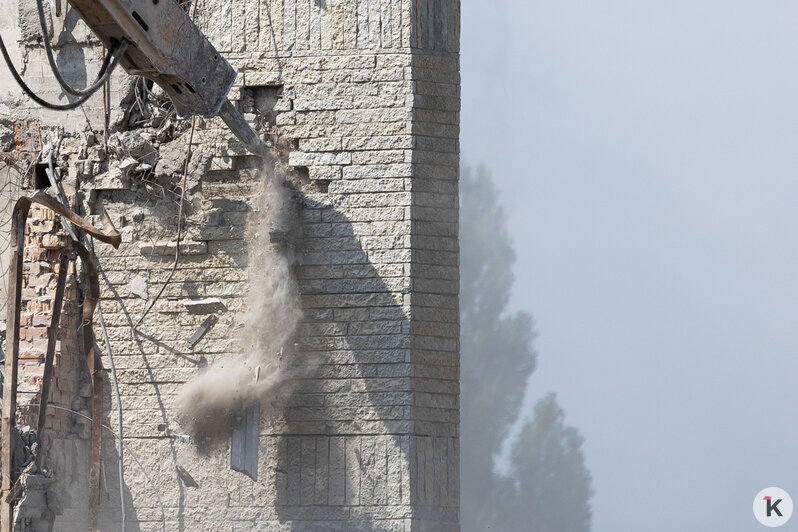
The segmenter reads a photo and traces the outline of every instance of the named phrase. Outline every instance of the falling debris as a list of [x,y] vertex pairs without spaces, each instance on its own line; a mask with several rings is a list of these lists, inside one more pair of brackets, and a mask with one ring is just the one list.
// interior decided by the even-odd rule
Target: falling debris
[[186,470],[186,469],[179,465],[176,465],[176,471],[179,478],[185,486],[192,488],[198,488],[199,486],[195,480]]
[[142,299],[147,300],[148,298],[148,284],[146,278],[138,274],[130,283],[130,287],[131,293]]
[[206,333],[219,319],[215,316],[210,316],[204,320],[204,321],[197,329],[191,337],[187,341],[188,347],[191,349],[197,344]]
[[208,314],[214,312],[223,312],[227,310],[221,299],[217,298],[205,298],[207,299],[195,300],[186,300],[182,302],[183,305],[190,314]]
[[243,414],[236,417],[232,433],[231,450],[231,469],[244,473],[254,480],[258,479],[258,460],[260,413],[259,403],[255,403],[246,409]]
[[257,402],[263,410],[273,409],[274,400],[288,389],[292,374],[282,364],[281,355],[294,335],[301,313],[297,286],[291,272],[292,257],[288,246],[271,243],[271,232],[276,231],[289,232],[292,218],[292,206],[289,193],[283,182],[283,172],[279,169],[265,169],[257,216],[250,231],[249,250],[252,276],[245,325],[240,334],[244,353],[237,358],[227,357],[213,364],[183,387],[178,399],[182,423],[200,447],[210,448],[227,440],[237,417],[244,417],[246,409]]

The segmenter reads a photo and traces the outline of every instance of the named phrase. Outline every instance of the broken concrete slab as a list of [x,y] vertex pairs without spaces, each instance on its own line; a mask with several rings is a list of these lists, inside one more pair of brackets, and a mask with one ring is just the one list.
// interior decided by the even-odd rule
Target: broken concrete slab
[[140,275],[137,275],[130,283],[130,287],[131,293],[145,300],[149,299],[148,298],[148,284],[147,279]]
[[95,176],[93,187],[96,190],[125,190],[129,189],[130,181],[123,172],[119,164],[111,164],[107,171]]
[[157,164],[158,160],[158,152],[148,138],[144,135],[135,131],[127,131],[122,133],[116,133],[111,136],[108,141],[109,150],[120,160],[130,157],[141,163],[153,166]]
[[219,319],[215,316],[210,316],[204,320],[204,321],[197,329],[187,341],[187,344],[190,349],[193,349],[195,345],[199,342],[206,333]]
[[187,147],[185,143],[179,140],[162,144],[159,151],[159,161],[155,171],[155,177],[161,177],[170,178],[175,175],[182,174],[185,164],[185,160],[187,152]]
[[[186,142],[183,136],[171,142],[162,144],[159,149],[159,162],[154,171],[155,177],[170,178],[177,176],[181,176],[185,168],[186,157],[188,153]],[[193,148],[188,167],[188,192],[192,193],[197,192],[195,188],[201,176],[205,174],[210,167],[213,157],[213,151],[203,145]]]
[[15,135],[13,130],[9,128],[4,126],[0,126],[0,151],[5,152],[11,151],[15,144]]
[[257,482],[258,474],[259,436],[260,422],[260,405],[256,403],[249,407],[241,414],[236,417],[231,440],[231,468],[236,471],[244,473]]
[[225,305],[220,298],[205,298],[207,299],[193,300],[184,300],[182,303],[188,312],[192,314],[208,314],[216,312],[223,312],[227,310]]

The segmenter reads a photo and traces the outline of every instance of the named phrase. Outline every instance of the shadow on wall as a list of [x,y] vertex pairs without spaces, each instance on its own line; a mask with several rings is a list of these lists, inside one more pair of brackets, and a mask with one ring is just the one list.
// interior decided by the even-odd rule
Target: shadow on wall
[[[83,20],[74,9],[68,9],[58,38],[53,42],[53,46],[58,48],[56,55],[56,63],[66,82],[75,89],[84,89],[88,83],[88,76],[86,64],[85,44],[78,43],[75,38],[74,33],[77,24]],[[77,98],[62,90],[60,98],[66,98],[71,101]]]
[[[299,329],[296,355],[292,358],[298,365],[310,361],[283,408],[283,419],[266,428],[266,461],[260,465],[267,483],[274,485],[276,514],[280,522],[291,523],[291,531],[340,530],[403,530],[410,503],[409,473],[411,434],[410,347],[409,321],[395,295],[403,281],[403,264],[373,266],[358,237],[369,224],[353,224],[343,213],[311,196],[303,196],[303,237],[297,272],[305,318]],[[334,252],[326,249],[334,241]]]
[[[128,530],[160,529],[159,496],[166,510],[166,529],[186,531],[206,529],[211,522],[251,530],[267,525],[287,530],[402,530],[410,509],[411,430],[410,347],[409,322],[395,294],[408,292],[403,263],[373,265],[358,236],[371,224],[350,222],[342,212],[330,207],[326,194],[296,194],[301,207],[302,236],[298,244],[296,274],[300,289],[304,314],[292,352],[284,354],[284,361],[299,375],[274,407],[277,417],[261,421],[258,482],[229,469],[229,438],[224,447],[205,455],[183,436],[176,422],[174,395],[181,383],[163,381],[165,365],[180,371],[200,372],[207,362],[174,337],[160,335],[163,324],[133,329],[140,310],[128,307],[136,300],[124,299],[107,272],[100,269],[104,296],[110,299],[131,333],[122,337],[112,331],[112,345],[128,344],[122,349],[137,359],[143,396],[123,396],[127,420],[141,401],[150,404],[148,418],[134,421],[150,425],[150,433],[126,439],[127,447],[143,462],[150,480],[144,477],[130,452],[126,452],[124,497]],[[117,446],[105,430],[100,524],[105,530],[120,525]],[[110,379],[106,379],[106,424],[116,427],[116,411],[111,399]],[[185,280],[176,294],[198,288]],[[67,522],[58,518],[56,527]]]

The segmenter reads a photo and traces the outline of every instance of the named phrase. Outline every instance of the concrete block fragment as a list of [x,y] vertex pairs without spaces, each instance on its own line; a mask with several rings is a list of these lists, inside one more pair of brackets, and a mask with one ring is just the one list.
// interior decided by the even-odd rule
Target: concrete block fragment
[[158,162],[158,152],[148,138],[142,134],[136,131],[128,131],[120,133],[115,133],[108,139],[108,149],[120,160],[129,157],[133,158],[141,163],[153,166]]
[[129,287],[132,294],[142,299],[147,300],[148,298],[148,283],[146,278],[140,275],[136,275],[130,283]]
[[5,152],[11,151],[15,145],[15,135],[13,130],[9,128],[4,126],[0,126],[0,151]]
[[226,311],[227,309],[224,303],[221,299],[214,297],[210,298],[195,300],[185,300],[181,303],[190,314],[207,314]]
[[[122,170],[118,164],[112,164],[106,172],[96,175],[94,178],[93,188],[97,190],[126,190],[130,188],[130,181],[126,174]],[[91,170],[88,175],[93,175]]]
[[195,331],[186,341],[186,343],[189,349],[193,349],[196,344],[198,343],[207,332],[218,320],[215,316],[209,316]]

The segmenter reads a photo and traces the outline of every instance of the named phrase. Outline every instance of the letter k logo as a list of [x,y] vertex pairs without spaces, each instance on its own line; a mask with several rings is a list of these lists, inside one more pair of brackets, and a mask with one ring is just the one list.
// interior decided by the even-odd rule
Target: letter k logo
[[768,528],[782,527],[790,521],[793,511],[793,501],[789,494],[783,489],[775,487],[771,487],[762,490],[757,494],[753,501],[753,512],[756,519],[761,524]]
[[778,507],[778,506],[782,501],[782,499],[778,499],[774,504],[771,496],[765,496],[764,499],[766,502],[766,513],[767,517],[771,517],[773,513],[780,517],[784,517]]

